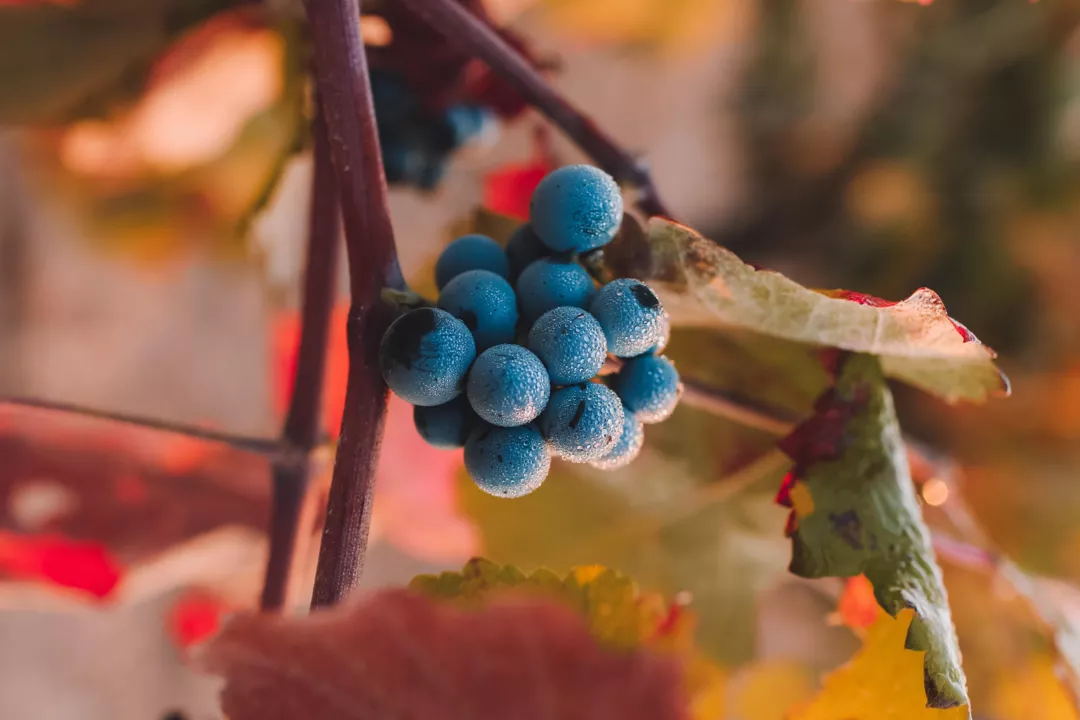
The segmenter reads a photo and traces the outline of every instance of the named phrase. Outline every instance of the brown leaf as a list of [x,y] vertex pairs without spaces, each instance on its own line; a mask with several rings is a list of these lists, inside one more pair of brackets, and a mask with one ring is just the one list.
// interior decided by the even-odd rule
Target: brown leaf
[[360,602],[299,619],[256,614],[237,618],[207,648],[202,662],[209,671],[224,675],[223,708],[230,720],[366,719],[435,720],[439,718],[541,720],[619,720],[686,718],[686,704],[677,663],[643,651],[621,652],[598,647],[581,619],[564,607],[549,602],[507,597],[478,610],[440,603],[405,590],[385,590]]

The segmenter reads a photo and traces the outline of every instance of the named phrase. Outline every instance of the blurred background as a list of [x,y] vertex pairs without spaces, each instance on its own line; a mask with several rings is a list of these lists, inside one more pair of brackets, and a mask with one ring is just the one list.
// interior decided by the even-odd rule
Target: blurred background
[[[952,408],[916,391],[895,387],[903,428],[954,464],[925,499],[929,521],[961,502],[997,549],[1045,581],[1066,614],[1079,606],[1070,583],[1080,582],[1080,6],[1071,0],[629,0],[483,0],[492,21],[510,28],[561,91],[625,146],[644,155],[674,215],[752,262],[774,268],[811,287],[846,288],[898,301],[924,285],[940,293],[953,315],[996,351],[1014,386],[1012,399]],[[305,39],[291,4],[177,0],[0,0],[0,395],[34,397],[256,436],[276,436],[288,395],[299,329],[298,304],[310,180]],[[265,559],[269,484],[266,460],[218,445],[100,420],[0,403],[0,717],[18,720],[216,719],[215,684],[185,668],[184,655],[230,612],[255,606]],[[455,568],[475,554],[528,567],[604,563],[629,573],[648,589],[687,594],[699,616],[698,644],[729,677],[725,718],[774,719],[859,647],[859,629],[837,606],[841,583],[799,581],[786,573],[785,510],[773,504],[783,467],[748,478],[732,472],[776,443],[772,436],[688,407],[649,431],[643,458],[614,475],[558,464],[540,492],[511,504],[481,495],[463,475],[460,454],[431,450],[414,434],[409,407],[392,400],[380,469],[366,586],[402,584],[418,573]],[[434,257],[481,205],[519,217],[532,187],[548,167],[587,160],[534,112],[476,87],[434,113],[421,90],[392,82],[406,38],[365,2],[393,216],[403,270],[418,290],[430,292]],[[1073,702],[1055,677],[1051,644],[994,577],[943,561],[977,717],[1003,720],[1076,718]],[[808,349],[748,335],[677,331],[670,351],[683,373],[803,415],[827,382]],[[338,428],[346,370],[343,293],[329,355],[325,426]],[[319,520],[314,512],[292,603],[307,603]],[[332,447],[316,456],[317,475],[326,482]]]

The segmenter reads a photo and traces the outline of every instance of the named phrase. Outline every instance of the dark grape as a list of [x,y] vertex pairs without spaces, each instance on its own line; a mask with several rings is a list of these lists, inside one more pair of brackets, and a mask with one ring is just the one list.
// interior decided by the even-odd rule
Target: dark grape
[[415,405],[439,405],[449,401],[461,393],[466,375],[476,355],[475,343],[469,330],[462,322],[445,311],[433,308],[419,308],[406,313],[392,323],[382,338],[379,356],[381,373],[386,383],[399,397]]
[[621,224],[623,216],[623,203],[619,187],[612,177],[597,168],[587,165],[572,165],[560,168],[550,173],[539,183],[532,197],[530,212],[530,222],[535,232],[550,249],[559,252],[583,252],[603,246],[615,236]]

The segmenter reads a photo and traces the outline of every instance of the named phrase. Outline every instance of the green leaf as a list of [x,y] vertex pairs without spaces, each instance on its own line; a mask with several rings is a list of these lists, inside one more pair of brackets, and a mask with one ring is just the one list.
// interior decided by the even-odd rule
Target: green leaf
[[854,293],[839,292],[825,293],[808,289],[777,272],[758,269],[741,261],[736,255],[685,227],[657,217],[650,221],[645,238],[626,233],[604,254],[614,274],[632,275],[649,281],[657,289],[676,324],[729,329],[740,328],[805,344],[835,348],[878,356],[886,374],[950,401],[966,400],[981,402],[991,395],[1008,393],[1008,380],[993,362],[995,353],[948,316],[940,297],[924,287],[905,300],[894,304]]
[[[698,616],[697,643],[706,654],[727,664],[738,664],[754,655],[756,595],[784,574],[785,543],[776,531],[784,519],[772,502],[776,486],[789,464],[783,454],[766,450],[775,442],[772,437],[738,437],[739,429],[701,412],[681,407],[668,422],[646,429],[646,449],[632,465],[612,474],[556,461],[545,483],[534,493],[510,502],[481,493],[463,472],[460,494],[463,511],[479,525],[487,557],[527,568],[547,567],[561,573],[575,566],[597,564],[616,569],[669,596],[686,591]],[[735,449],[758,459],[726,473],[722,468],[732,463]],[[665,432],[664,442],[656,441],[661,427]],[[656,451],[661,445],[671,457]]]
[[788,529],[792,544],[791,572],[807,578],[866,576],[872,584],[879,604],[892,616],[909,607],[917,612],[906,635],[905,648],[925,652],[925,688],[929,707],[946,708],[968,704],[966,684],[941,572],[937,567],[910,475],[906,451],[879,360],[866,354],[844,357],[835,387],[818,400],[816,414],[798,426],[779,446],[795,461],[795,469],[785,481],[777,501],[792,508]]
[[58,123],[89,115],[103,114],[112,103],[135,96],[141,89],[147,72],[160,53],[183,32],[219,11],[239,4],[239,0],[82,0],[69,6],[41,5],[0,8],[0,90],[0,123],[11,125]]

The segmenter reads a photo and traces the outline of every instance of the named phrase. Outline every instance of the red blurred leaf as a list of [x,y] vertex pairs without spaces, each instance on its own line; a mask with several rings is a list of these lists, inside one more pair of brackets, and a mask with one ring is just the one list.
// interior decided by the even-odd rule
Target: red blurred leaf
[[524,163],[506,165],[490,173],[484,178],[483,195],[483,206],[491,211],[526,221],[528,220],[532,193],[543,177],[551,171],[553,166],[545,157]]
[[226,606],[221,600],[204,591],[191,591],[178,599],[170,610],[167,621],[169,633],[178,647],[187,648],[206,640],[218,631]]
[[0,570],[15,577],[40,581],[86,592],[97,598],[106,598],[118,584],[122,576],[122,568],[103,545],[93,542],[82,542],[52,535],[26,536],[0,531]]
[[[323,423],[326,430],[335,437],[340,429],[348,370],[348,349],[345,331],[349,307],[347,303],[339,303],[334,309],[331,321],[323,398]],[[271,327],[273,395],[274,407],[282,417],[287,410],[293,383],[300,337],[301,323],[299,312],[294,310],[279,313],[274,317]]]
[[662,720],[687,717],[678,663],[645,651],[621,652],[599,647],[580,618],[560,605],[537,600],[505,599],[477,611],[437,602],[404,590],[387,590],[356,603],[303,618],[256,615],[239,617],[208,645],[204,660],[205,667],[225,677],[222,705],[230,720],[279,720],[395,717],[400,720],[452,718],[491,718],[583,720]]
[[427,444],[415,430],[412,405],[391,394],[377,471],[376,496],[374,505],[373,530],[400,549],[414,556],[434,561],[460,561],[478,552],[480,543],[478,531],[472,522],[464,516],[460,508],[457,477],[463,468],[463,452],[437,449]]

